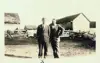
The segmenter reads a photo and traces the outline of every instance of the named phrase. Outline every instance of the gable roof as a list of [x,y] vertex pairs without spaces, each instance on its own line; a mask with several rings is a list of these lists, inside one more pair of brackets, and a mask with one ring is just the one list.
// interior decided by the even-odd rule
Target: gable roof
[[57,24],[70,22],[72,21],[81,14],[90,22],[90,21],[83,13],[79,13],[77,14],[76,14],[62,18],[57,20]]

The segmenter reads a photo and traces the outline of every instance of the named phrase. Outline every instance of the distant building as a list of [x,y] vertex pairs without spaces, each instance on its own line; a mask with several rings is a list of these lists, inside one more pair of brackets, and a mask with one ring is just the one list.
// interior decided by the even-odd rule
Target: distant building
[[7,24],[20,24],[20,19],[18,13],[5,13],[4,15],[5,19],[4,23]]
[[25,25],[24,29],[27,30],[36,30],[38,28],[34,25]]
[[57,24],[60,24],[67,30],[80,31],[86,31],[84,32],[91,31],[89,30],[93,27],[96,28],[96,24],[95,23],[97,22],[92,22],[82,13],[78,13],[80,14],[77,14],[65,17],[57,20]]
[[15,30],[16,28],[20,28],[20,19],[18,13],[5,13],[4,15],[5,21],[4,19],[4,24],[5,30]]
[[29,37],[35,37],[35,35],[37,31],[37,27],[34,25],[26,25],[24,28],[24,30],[27,30],[28,36]]

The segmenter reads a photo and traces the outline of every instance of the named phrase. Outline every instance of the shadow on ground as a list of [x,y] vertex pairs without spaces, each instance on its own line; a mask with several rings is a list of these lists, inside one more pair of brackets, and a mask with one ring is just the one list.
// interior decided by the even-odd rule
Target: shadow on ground
[[5,56],[11,57],[22,58],[31,58],[33,57],[23,56],[18,56],[11,54],[5,54]]

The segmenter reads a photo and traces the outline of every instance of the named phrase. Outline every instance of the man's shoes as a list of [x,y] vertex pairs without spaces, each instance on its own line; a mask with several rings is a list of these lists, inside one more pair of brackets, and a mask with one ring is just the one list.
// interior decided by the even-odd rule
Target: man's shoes
[[43,57],[46,58],[46,56]]
[[44,59],[45,58],[49,55],[45,54],[47,55],[44,55]]
[[38,56],[38,58],[42,58],[42,56]]
[[60,58],[58,57],[53,57],[56,58]]
[[44,55],[44,59],[45,58],[48,56],[46,52]]

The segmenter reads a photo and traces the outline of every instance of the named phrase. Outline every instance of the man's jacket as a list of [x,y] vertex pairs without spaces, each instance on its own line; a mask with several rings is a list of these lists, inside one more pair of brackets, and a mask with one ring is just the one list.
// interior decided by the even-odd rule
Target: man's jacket
[[37,38],[39,42],[46,41],[44,42],[49,42],[50,29],[48,25],[44,25],[46,26],[44,28],[42,24],[38,26],[37,31]]

